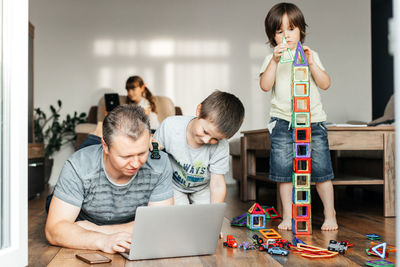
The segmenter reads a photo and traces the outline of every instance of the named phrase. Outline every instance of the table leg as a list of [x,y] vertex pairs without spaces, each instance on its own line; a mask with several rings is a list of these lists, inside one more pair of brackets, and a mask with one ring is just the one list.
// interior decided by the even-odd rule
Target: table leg
[[245,136],[241,138],[241,144],[240,142],[241,148],[241,159],[242,171],[241,169],[242,175],[242,180],[240,184],[240,199],[243,201],[247,201],[247,137]]
[[384,217],[395,217],[395,195],[396,194],[395,189],[396,185],[395,184],[395,133],[384,133],[384,153],[383,158],[384,192]]
[[[251,175],[255,175],[256,173],[256,158],[255,151],[253,150],[248,151],[248,158],[247,156],[248,162],[248,174]],[[247,182],[247,188],[248,196],[248,200],[256,200],[256,181],[253,179],[248,179]]]

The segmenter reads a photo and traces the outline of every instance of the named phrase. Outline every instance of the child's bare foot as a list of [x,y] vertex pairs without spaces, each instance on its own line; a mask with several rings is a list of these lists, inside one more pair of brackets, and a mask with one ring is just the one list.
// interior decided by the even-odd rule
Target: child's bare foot
[[326,218],[322,226],[321,225],[321,230],[324,231],[334,231],[338,229],[338,225],[335,216],[334,218],[328,219]]
[[281,223],[278,225],[278,229],[283,230],[290,230],[288,231],[292,230],[292,225],[291,218],[287,219],[283,219]]

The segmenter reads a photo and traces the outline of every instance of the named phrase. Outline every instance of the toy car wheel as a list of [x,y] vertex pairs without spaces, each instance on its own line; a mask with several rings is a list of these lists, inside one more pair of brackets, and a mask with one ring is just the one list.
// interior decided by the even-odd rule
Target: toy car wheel
[[328,247],[329,252],[330,251],[334,251],[333,250],[331,247]]
[[337,241],[333,240],[330,240],[330,244],[337,244]]
[[224,241],[223,246],[226,247],[227,245],[226,241],[225,243]]
[[341,244],[339,245],[347,246],[347,243],[343,241],[339,243]]
[[344,250],[339,250],[339,254],[343,254],[342,255],[344,254]]

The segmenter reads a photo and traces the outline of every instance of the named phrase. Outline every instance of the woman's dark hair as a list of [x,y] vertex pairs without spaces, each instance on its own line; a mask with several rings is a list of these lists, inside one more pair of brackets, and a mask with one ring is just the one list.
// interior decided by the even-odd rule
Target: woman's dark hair
[[[137,87],[141,87],[145,84],[144,83],[143,79],[139,76],[132,76],[128,78],[126,82],[126,90],[132,89]],[[155,113],[157,113],[157,111],[154,98],[152,94],[148,88],[146,86],[144,92],[144,96],[149,102],[151,107],[151,111]],[[134,102],[127,98],[127,103],[130,104]]]
[[287,14],[290,25],[294,27],[298,27],[300,31],[300,42],[304,44],[306,33],[306,27],[308,26],[305,21],[303,14],[299,8],[295,5],[291,3],[280,3],[273,6],[268,13],[265,20],[265,29],[269,42],[272,46],[276,46],[277,44],[275,40],[275,34],[280,28],[282,24],[282,17]]

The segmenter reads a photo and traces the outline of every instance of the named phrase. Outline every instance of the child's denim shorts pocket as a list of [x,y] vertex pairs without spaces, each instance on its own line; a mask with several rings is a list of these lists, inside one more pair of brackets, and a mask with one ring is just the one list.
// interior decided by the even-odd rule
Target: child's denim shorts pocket
[[268,129],[270,135],[272,135],[274,131],[273,131],[276,126],[277,122],[278,119],[273,117],[272,117],[267,125],[267,129]]

